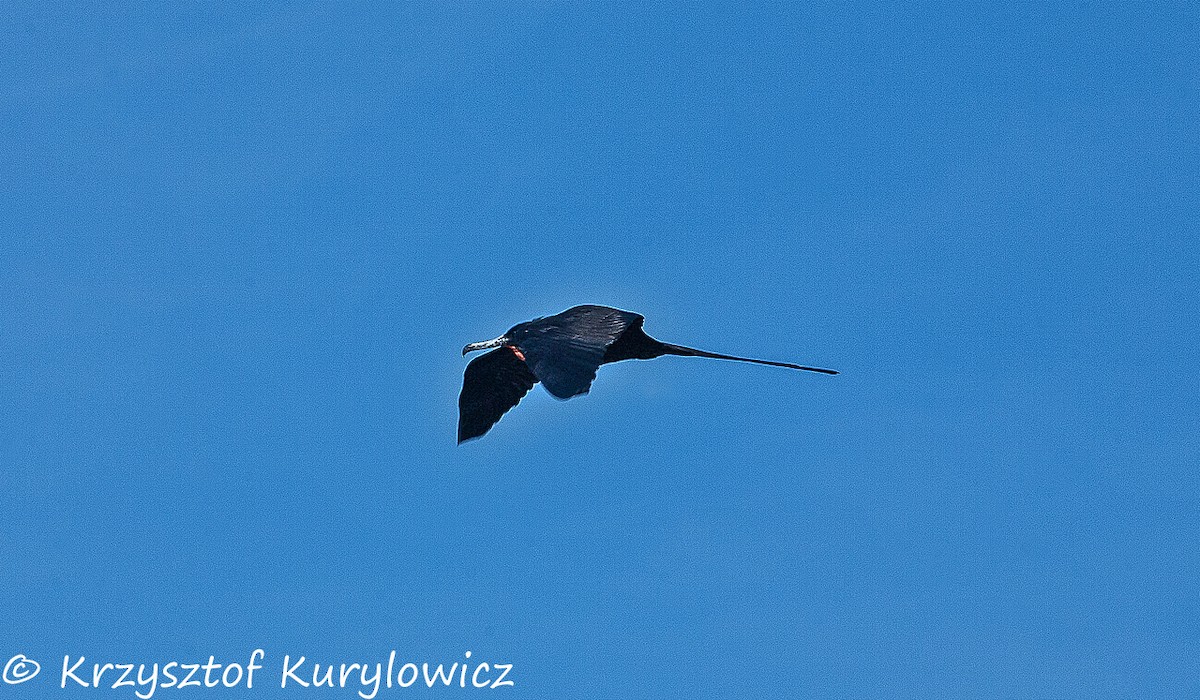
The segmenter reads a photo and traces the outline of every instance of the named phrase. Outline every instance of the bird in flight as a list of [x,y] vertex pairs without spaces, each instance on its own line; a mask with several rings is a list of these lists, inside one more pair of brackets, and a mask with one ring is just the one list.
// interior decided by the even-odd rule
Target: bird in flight
[[463,356],[474,351],[496,348],[470,362],[465,370],[463,387],[459,399],[458,443],[481,437],[539,381],[553,397],[565,400],[588,392],[600,365],[630,359],[651,359],[665,355],[692,356],[747,362],[836,375],[838,371],[720,354],[657,341],[642,331],[644,317],[635,313],[598,305],[580,305],[557,314],[518,324],[496,339],[465,345]]

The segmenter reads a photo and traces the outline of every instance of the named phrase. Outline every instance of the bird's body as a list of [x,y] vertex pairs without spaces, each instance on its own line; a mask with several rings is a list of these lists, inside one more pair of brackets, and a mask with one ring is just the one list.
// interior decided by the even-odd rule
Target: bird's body
[[462,354],[476,350],[496,348],[471,362],[465,371],[463,388],[459,398],[460,416],[458,434],[458,443],[482,436],[539,381],[557,398],[564,400],[588,392],[599,365],[630,359],[651,359],[665,355],[696,356],[756,363],[831,374],[836,371],[791,364],[724,355],[661,342],[648,336],[642,328],[644,316],[605,306],[581,305],[558,314],[518,324],[496,339],[466,346]]

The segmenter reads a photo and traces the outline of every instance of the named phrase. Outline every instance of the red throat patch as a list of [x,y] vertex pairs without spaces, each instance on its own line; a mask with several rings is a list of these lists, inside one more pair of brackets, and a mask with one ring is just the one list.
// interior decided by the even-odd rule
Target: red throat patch
[[514,354],[519,360],[524,361],[526,360],[525,356],[520,350],[520,349],[515,346],[507,346]]

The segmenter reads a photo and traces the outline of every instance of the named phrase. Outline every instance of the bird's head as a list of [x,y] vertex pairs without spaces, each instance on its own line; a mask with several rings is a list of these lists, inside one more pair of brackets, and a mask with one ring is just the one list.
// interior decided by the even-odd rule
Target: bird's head
[[498,347],[504,345],[509,342],[507,335],[503,335],[492,340],[470,343],[463,348],[463,357],[471,352]]

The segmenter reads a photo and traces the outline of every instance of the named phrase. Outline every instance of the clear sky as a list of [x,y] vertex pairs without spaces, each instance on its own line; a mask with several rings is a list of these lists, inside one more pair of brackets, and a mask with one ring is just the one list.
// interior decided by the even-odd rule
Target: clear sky
[[[782,3],[778,4],[402,3],[7,3],[0,19],[0,664],[23,653],[43,670],[5,697],[133,697],[134,690],[59,690],[63,656],[99,663],[246,663],[255,647],[266,651],[250,697],[355,698],[361,684],[334,691],[279,687],[283,657],[342,663],[511,663],[512,688],[380,689],[378,697],[646,698],[825,697],[1195,698],[1200,692],[1200,195],[1200,11],[1194,3]],[[454,445],[462,345],[583,302],[642,312],[651,336],[706,349],[840,369],[837,377],[687,357],[604,366],[589,396],[559,403],[538,387],[481,441]],[[231,691],[190,689],[188,697],[232,697]]]

